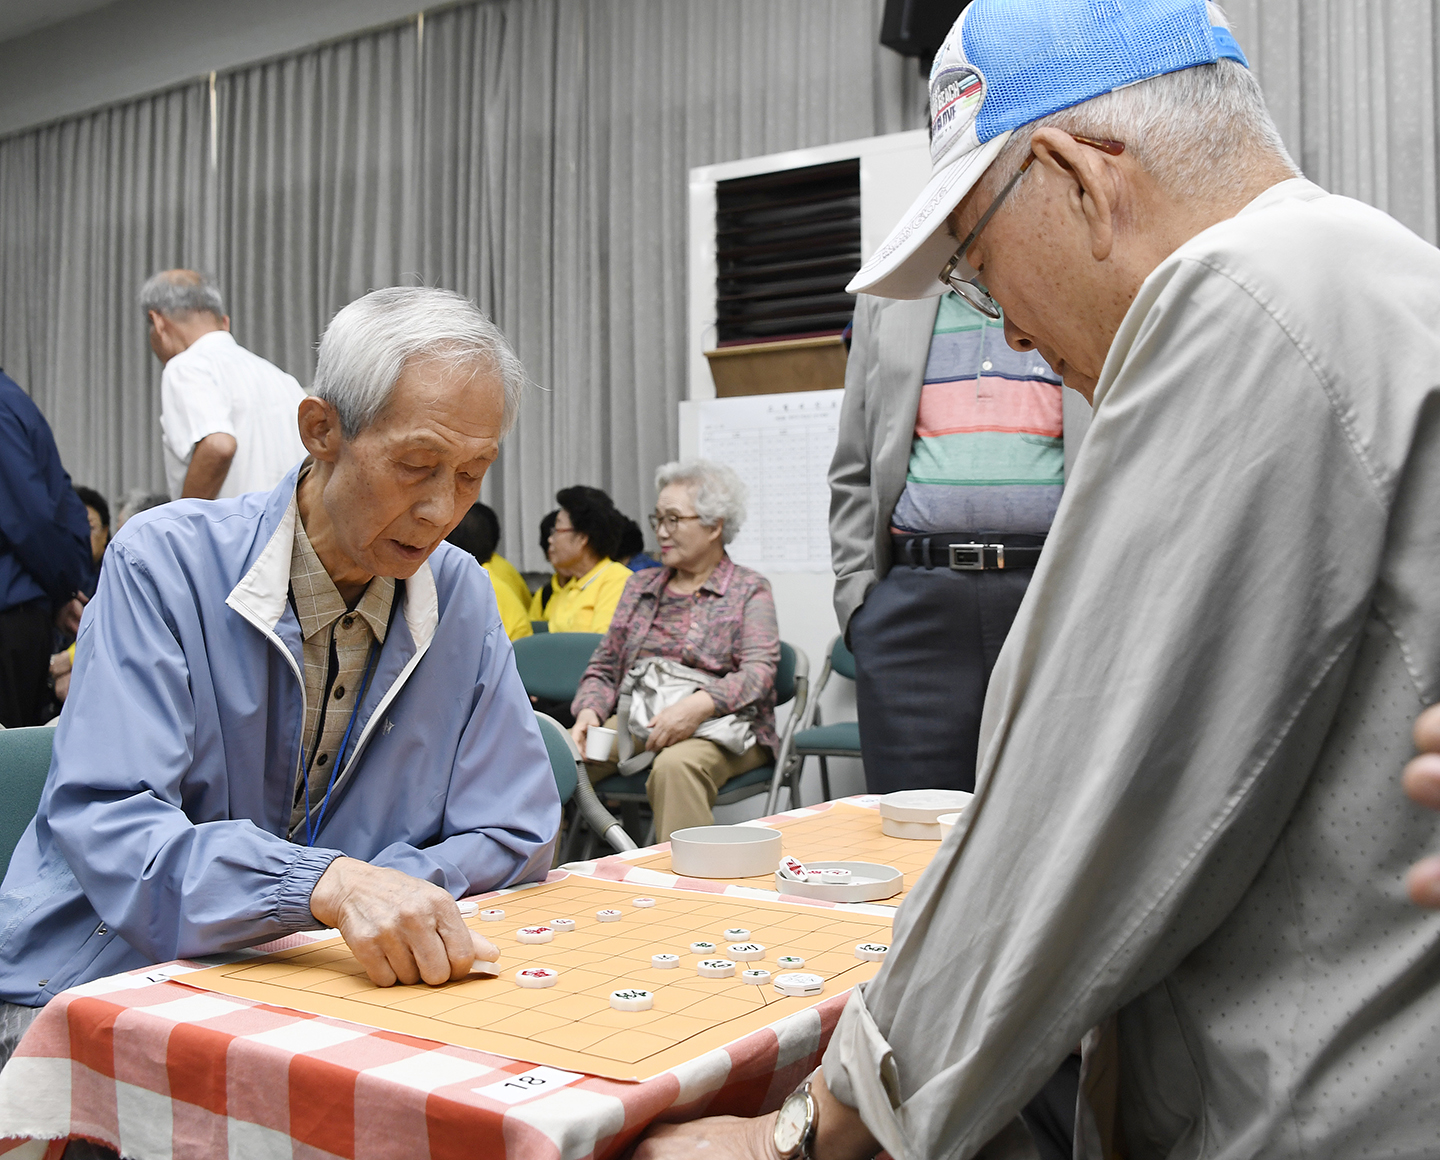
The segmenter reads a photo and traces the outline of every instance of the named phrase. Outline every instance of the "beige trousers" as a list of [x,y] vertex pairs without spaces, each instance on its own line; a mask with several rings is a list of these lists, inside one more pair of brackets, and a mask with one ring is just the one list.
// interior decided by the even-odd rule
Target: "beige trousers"
[[[712,808],[719,791],[730,780],[770,761],[767,749],[755,744],[740,756],[710,741],[692,737],[661,750],[650,768],[645,791],[654,812],[657,843],[668,841],[673,830],[713,824]],[[611,761],[588,763],[595,781],[615,773],[617,752],[612,746]],[[613,716],[604,723],[607,728],[615,728],[616,720]]]

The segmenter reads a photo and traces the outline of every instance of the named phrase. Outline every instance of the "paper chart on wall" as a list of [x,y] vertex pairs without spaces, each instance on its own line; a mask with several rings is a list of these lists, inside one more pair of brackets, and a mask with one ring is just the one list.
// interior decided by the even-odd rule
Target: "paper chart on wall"
[[735,561],[764,572],[830,572],[831,560],[828,520],[830,499],[827,475],[836,446],[843,389],[717,399],[697,403],[699,456],[733,466],[749,487],[746,524],[728,550]]

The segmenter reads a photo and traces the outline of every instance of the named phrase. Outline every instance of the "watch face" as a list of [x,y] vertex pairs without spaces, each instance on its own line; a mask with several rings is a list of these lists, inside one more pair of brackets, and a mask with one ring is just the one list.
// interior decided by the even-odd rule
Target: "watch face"
[[791,1094],[780,1107],[773,1134],[775,1146],[782,1156],[789,1156],[797,1152],[804,1138],[808,1125],[808,1099],[806,1093],[800,1091]]

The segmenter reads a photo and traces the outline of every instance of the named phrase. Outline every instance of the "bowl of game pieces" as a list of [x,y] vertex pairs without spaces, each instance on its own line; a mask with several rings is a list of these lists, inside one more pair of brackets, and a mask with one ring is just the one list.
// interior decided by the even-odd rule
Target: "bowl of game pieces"
[[964,815],[964,811],[942,814],[937,819],[942,842],[948,836]]
[[882,833],[894,838],[936,841],[943,838],[939,820],[944,815],[963,812],[973,798],[973,794],[963,791],[928,789],[894,791],[881,797],[879,803]]
[[841,903],[872,902],[894,897],[904,889],[904,874],[893,866],[853,861],[815,861],[802,864],[792,856],[781,859],[775,874],[776,889],[781,894]]
[[671,871],[677,875],[701,878],[742,878],[768,875],[782,854],[782,837],[778,830],[755,826],[733,825],[714,825],[676,830],[671,835]]

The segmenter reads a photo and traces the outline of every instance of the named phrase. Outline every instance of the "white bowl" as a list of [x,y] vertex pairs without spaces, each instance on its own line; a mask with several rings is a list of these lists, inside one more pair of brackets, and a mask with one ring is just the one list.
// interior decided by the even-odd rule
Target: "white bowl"
[[773,871],[783,853],[781,831],[754,826],[715,825],[677,830],[671,834],[671,871],[678,875],[703,878],[729,878],[769,876]]
[[943,815],[963,811],[974,795],[967,792],[935,789],[919,789],[894,792],[883,796],[879,804],[882,832],[888,836],[906,839],[938,841],[943,837],[937,820]]
[[941,815],[936,821],[940,830],[942,841],[946,838],[964,815],[964,811]]

